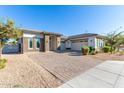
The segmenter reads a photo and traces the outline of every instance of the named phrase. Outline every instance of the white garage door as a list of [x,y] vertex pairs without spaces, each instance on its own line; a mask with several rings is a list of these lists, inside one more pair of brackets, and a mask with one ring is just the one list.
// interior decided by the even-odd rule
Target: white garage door
[[87,42],[79,42],[77,43],[72,43],[71,48],[71,50],[81,50],[82,45],[83,46],[87,46]]
[[16,45],[5,45],[2,51],[4,53],[15,53],[19,52],[19,48],[18,44],[14,44]]

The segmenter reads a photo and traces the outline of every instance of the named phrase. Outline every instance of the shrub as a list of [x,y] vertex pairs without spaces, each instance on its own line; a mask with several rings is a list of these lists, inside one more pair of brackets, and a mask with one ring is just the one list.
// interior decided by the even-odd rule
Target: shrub
[[120,51],[117,53],[120,55],[124,55],[124,50]]
[[82,46],[81,48],[83,55],[87,55],[88,54],[90,49],[89,48],[88,46]]
[[95,48],[91,46],[89,46],[89,53],[96,51],[95,50]]
[[111,50],[110,46],[104,46],[103,48],[103,52],[106,53],[110,52],[110,48]]
[[0,69],[4,68],[6,65],[7,60],[5,59],[0,59]]
[[111,49],[110,47],[110,52],[113,53],[111,52],[115,52],[116,48],[112,47]]
[[89,54],[94,55],[96,54],[96,51],[90,51],[92,52]]

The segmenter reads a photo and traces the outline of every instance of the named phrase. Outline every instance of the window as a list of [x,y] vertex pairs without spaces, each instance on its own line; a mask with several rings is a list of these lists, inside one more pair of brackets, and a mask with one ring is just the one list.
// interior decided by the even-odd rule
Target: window
[[28,41],[28,47],[29,49],[33,49],[33,38],[29,38]]
[[36,48],[39,49],[40,47],[40,38],[36,38]]

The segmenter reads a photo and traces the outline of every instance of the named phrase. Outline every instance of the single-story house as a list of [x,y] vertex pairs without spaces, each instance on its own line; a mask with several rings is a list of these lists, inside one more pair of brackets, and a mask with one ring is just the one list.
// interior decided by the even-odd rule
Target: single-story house
[[100,49],[104,47],[105,43],[104,40],[104,36],[98,34],[90,33],[84,33],[86,34],[75,35],[67,37],[62,37],[61,40],[61,50],[66,50],[64,49],[68,50],[66,49],[73,50],[81,50],[81,47],[84,46],[91,46],[95,48],[95,49],[99,51]]
[[8,44],[4,47],[2,52],[5,53],[23,53],[33,51],[40,51],[45,52],[49,51],[64,50],[81,50],[81,47],[84,46],[92,46],[96,49],[98,50],[102,48],[102,46],[103,48],[105,44],[104,41],[104,37],[98,34],[90,33],[83,34],[70,36],[68,37],[62,36],[62,34],[51,32],[42,31],[38,30],[24,29],[22,29],[23,33],[22,39],[21,37],[18,42],[18,43],[14,45],[12,44]]
[[18,42],[18,43],[14,45],[10,44],[8,44],[4,47],[2,52],[5,53],[13,53],[11,52],[16,53],[14,52],[22,53],[32,51],[42,51],[46,52],[49,51],[56,50],[60,49],[61,39],[61,34],[57,33],[42,31],[36,30],[26,29],[22,29],[23,33],[22,39],[21,37]]

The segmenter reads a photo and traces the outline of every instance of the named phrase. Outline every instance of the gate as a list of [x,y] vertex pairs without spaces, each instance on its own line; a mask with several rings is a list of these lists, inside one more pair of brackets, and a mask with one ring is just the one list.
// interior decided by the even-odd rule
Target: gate
[[2,52],[3,54],[14,53],[19,53],[19,44],[6,44],[3,48]]

